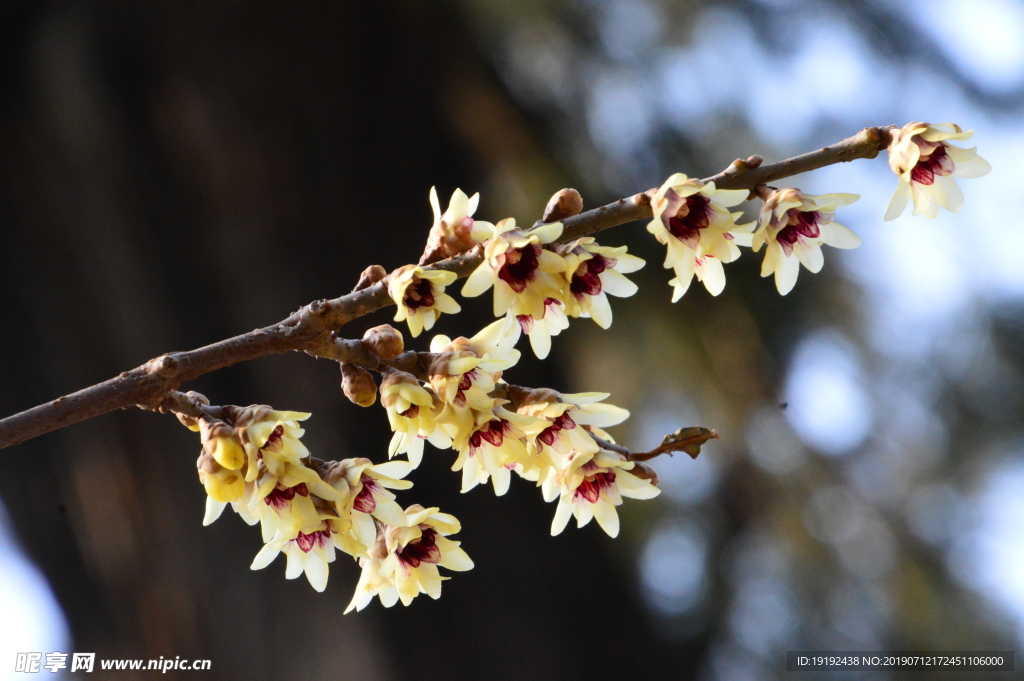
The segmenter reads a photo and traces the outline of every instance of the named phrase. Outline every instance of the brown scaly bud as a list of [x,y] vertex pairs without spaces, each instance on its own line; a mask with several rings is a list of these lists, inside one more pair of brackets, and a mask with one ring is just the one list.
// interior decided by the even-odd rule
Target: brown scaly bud
[[371,374],[365,369],[359,366],[347,363],[341,363],[342,381],[341,385],[345,395],[351,401],[359,406],[368,407],[373,405],[376,401],[377,387]]
[[[181,423],[194,432],[198,432],[200,427],[198,420],[190,416],[175,411],[174,414]],[[202,405],[209,406],[210,402],[208,398],[200,393],[193,391],[188,391],[185,396]]]
[[555,193],[549,201],[544,211],[542,218],[542,222],[547,223],[556,222],[577,215],[582,211],[583,205],[582,197],[577,190],[570,188],[565,188]]
[[360,291],[384,279],[387,275],[386,269],[379,265],[371,265],[364,270],[352,292]]
[[365,348],[381,359],[393,359],[404,351],[404,343],[402,335],[399,331],[390,325],[384,324],[367,330],[364,334],[362,342]]

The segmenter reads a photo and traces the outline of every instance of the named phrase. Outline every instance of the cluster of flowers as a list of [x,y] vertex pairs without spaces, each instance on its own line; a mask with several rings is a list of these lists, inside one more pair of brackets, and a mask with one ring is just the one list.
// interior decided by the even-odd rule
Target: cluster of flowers
[[252,570],[265,568],[282,551],[287,557],[286,578],[293,579],[304,573],[317,592],[326,589],[329,563],[334,562],[336,549],[353,556],[362,568],[361,578],[347,611],[363,609],[376,594],[387,607],[400,600],[407,606],[419,592],[438,599],[442,587],[438,567],[464,572],[474,565],[459,543],[447,537],[460,531],[460,524],[453,516],[414,504],[402,510],[390,489],[407,489],[413,484],[403,479],[412,468],[403,460],[374,465],[365,457],[327,463],[313,458],[300,440],[304,432],[299,424],[310,414],[275,410],[263,405],[246,407],[222,407],[218,418],[193,419],[179,416],[185,425],[201,434],[203,449],[197,463],[200,479],[208,495],[204,526],[216,521],[228,504],[250,525],[261,525],[264,544],[252,563]]
[[[387,290],[414,337],[432,328],[440,315],[458,313],[460,306],[444,289],[456,280],[456,273],[422,266],[483,244],[483,260],[467,279],[461,294],[471,298],[493,288],[495,321],[471,338],[434,336],[429,353],[418,354],[418,376],[392,367],[402,348],[401,334],[387,325],[370,330],[362,342],[380,361],[380,396],[393,432],[388,457],[407,456],[378,465],[362,458],[327,463],[313,458],[301,443],[303,413],[275,411],[266,406],[222,407],[201,419],[178,416],[203,439],[198,473],[208,495],[205,524],[215,521],[228,503],[249,524],[261,523],[264,543],[251,568],[265,568],[281,551],[287,555],[287,578],[305,574],[315,589],[323,591],[336,548],[358,559],[363,571],[349,609],[363,609],[376,594],[384,605],[409,604],[419,592],[439,598],[442,578],[437,569],[469,570],[474,563],[450,536],[461,529],[456,518],[415,504],[402,510],[389,490],[412,487],[404,478],[423,461],[425,442],[458,452],[452,470],[462,472],[462,492],[490,482],[496,495],[507,493],[513,473],[539,486],[546,502],[558,501],[550,533],[559,535],[573,516],[581,528],[593,519],[613,538],[619,531],[617,508],[625,497],[648,500],[659,494],[654,473],[631,459],[604,429],[626,420],[628,411],[603,402],[607,393],[564,394],[548,389],[528,389],[507,385],[501,376],[521,358],[516,344],[525,332],[538,358],[548,355],[552,337],[568,327],[568,317],[590,317],[604,329],[613,321],[607,294],[630,297],[638,288],[623,275],[639,270],[645,262],[620,248],[601,247],[589,236],[562,245],[563,223],[549,222],[530,230],[519,229],[511,217],[495,225],[473,219],[479,198],[456,190],[444,214],[432,189],[433,225],[421,265],[405,265],[386,276]],[[715,296],[725,288],[724,264],[738,259],[741,246],[765,250],[761,276],[773,275],[783,296],[795,286],[801,264],[814,273],[823,267],[822,245],[854,249],[861,239],[834,220],[836,210],[860,198],[852,194],[807,195],[794,188],[758,188],[764,204],[757,223],[737,224],[742,213],[729,210],[748,198],[747,190],[729,190],[675,173],[654,193],[649,231],[668,248],[664,266],[673,269],[673,302],[685,294],[695,276]],[[979,177],[991,169],[975,152],[948,144],[971,136],[953,124],[912,123],[893,134],[888,162],[901,179],[885,219],[897,217],[912,197],[916,213],[936,217],[940,205],[955,213],[963,203],[953,177]],[[364,368],[342,364],[347,396],[364,407],[375,403],[375,381]]]
[[[612,314],[606,294],[623,297],[635,294],[636,286],[622,275],[639,270],[645,262],[620,248],[601,247],[588,237],[563,245],[554,243],[562,234],[562,224],[555,222],[523,232],[510,217],[496,225],[472,219],[480,196],[469,198],[459,189],[453,194],[448,210],[441,214],[434,189],[430,195],[435,217],[432,233],[445,244],[444,255],[453,255],[485,242],[484,261],[467,280],[462,292],[467,297],[477,296],[494,286],[494,314],[514,316],[528,335],[537,357],[547,357],[552,337],[568,326],[568,317],[591,317],[604,329],[611,324]],[[760,275],[774,277],[778,291],[785,296],[795,285],[801,264],[812,273],[823,267],[822,244],[848,250],[862,244],[860,238],[834,220],[836,210],[859,199],[855,194],[807,195],[792,187],[769,192],[757,222],[737,224],[742,213],[728,210],[749,198],[748,190],[727,190],[677,172],[656,191],[652,201],[654,216],[647,229],[668,249],[663,267],[674,270],[673,303],[685,295],[695,275],[713,296],[722,292],[726,283],[722,265],[740,258],[740,245],[756,251],[767,246]],[[964,199],[953,178],[975,178],[989,173],[992,167],[975,150],[952,146],[948,140],[967,140],[973,133],[951,123],[935,124],[911,122],[893,134],[889,150],[889,164],[900,180],[884,219],[898,218],[912,198],[915,213],[937,218],[939,206],[958,213]],[[411,265],[399,269],[389,278],[389,291],[398,306],[397,322],[406,320],[413,336],[431,328],[440,314],[460,311],[459,305],[443,289],[457,278],[455,274]]]
[[[496,225],[472,219],[479,195],[469,198],[460,190],[456,190],[445,213],[441,214],[432,188],[431,199],[435,216],[433,234],[446,234],[449,248],[445,253],[485,243],[483,263],[472,273],[462,289],[462,296],[474,297],[494,288],[493,310],[496,317],[506,316],[517,321],[538,358],[544,359],[550,351],[551,337],[568,328],[568,317],[591,317],[601,328],[608,328],[613,320],[607,294],[627,298],[637,291],[636,285],[624,276],[643,267],[645,261],[627,253],[626,247],[603,247],[587,236],[567,244],[554,243],[562,235],[563,225],[559,222],[548,223],[529,231],[518,228],[514,219],[507,218]],[[441,313],[457,313],[461,307],[443,290],[457,279],[454,273],[409,265],[397,269],[388,278],[388,291],[398,308],[395,321],[406,321],[414,338],[423,330],[430,330]]]
[[501,382],[502,372],[516,364],[521,354],[514,347],[522,332],[518,324],[508,316],[489,325],[472,338],[437,336],[433,339],[426,382],[402,371],[389,371],[380,386],[381,402],[386,407],[393,434],[389,455],[406,454],[412,468],[421,464],[425,440],[440,448],[450,447],[459,453],[452,469],[462,472],[462,492],[490,482],[496,495],[506,494],[513,473],[542,487],[545,501],[559,501],[551,534],[560,534],[572,514],[580,527],[594,518],[610,536],[617,536],[619,525],[616,509],[624,497],[648,499],[660,493],[645,473],[623,455],[600,446],[594,436],[611,444],[615,441],[602,428],[620,423],[628,417],[628,411],[602,402],[607,393],[562,394],[549,389],[525,390]]
[[[836,210],[859,199],[855,194],[807,195],[794,188],[773,190],[765,196],[758,223],[736,224],[741,214],[728,211],[748,198],[748,191],[717,189],[714,183],[674,174],[657,191],[652,202],[654,217],[647,228],[668,249],[664,267],[673,269],[676,276],[671,281],[674,303],[685,293],[695,275],[712,295],[719,295],[726,283],[722,265],[740,257],[740,246],[751,246],[755,252],[767,246],[760,276],[773,275],[778,291],[785,296],[795,285],[801,264],[811,272],[819,272],[823,265],[822,244],[844,249],[859,247],[861,239],[834,220]],[[972,133],[950,123],[934,125],[912,122],[894,133],[889,149],[889,164],[900,180],[884,219],[889,220],[899,217],[912,197],[915,213],[937,218],[940,205],[955,213],[962,207],[963,197],[953,178],[975,178],[989,173],[990,165],[973,150],[954,147],[946,140],[966,140]]]

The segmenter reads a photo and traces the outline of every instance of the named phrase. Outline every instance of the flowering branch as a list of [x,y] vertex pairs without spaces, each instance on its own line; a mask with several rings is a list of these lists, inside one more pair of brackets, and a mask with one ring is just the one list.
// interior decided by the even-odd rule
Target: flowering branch
[[[261,526],[264,545],[250,567],[261,570],[284,552],[288,579],[304,573],[315,590],[324,591],[336,549],[358,560],[363,572],[348,610],[363,610],[376,595],[384,606],[408,604],[421,592],[438,599],[443,578],[437,570],[468,571],[474,563],[451,536],[462,528],[457,519],[435,507],[399,506],[392,491],[413,486],[405,477],[423,462],[425,443],[458,453],[451,470],[462,472],[462,492],[490,483],[498,497],[507,493],[513,475],[536,484],[546,502],[557,502],[550,534],[560,534],[573,516],[581,528],[594,519],[611,538],[619,534],[618,508],[626,497],[640,500],[658,497],[658,475],[645,461],[680,450],[695,458],[717,431],[701,427],[680,428],[650,452],[630,452],[603,429],[627,420],[629,411],[605,402],[608,392],[568,393],[509,385],[502,376],[521,359],[517,343],[525,333],[536,356],[543,359],[570,318],[590,318],[603,329],[611,326],[613,315],[608,296],[631,297],[638,286],[625,276],[645,265],[625,247],[602,247],[588,234],[650,216],[647,230],[667,248],[664,267],[673,269],[673,302],[685,294],[695,277],[715,296],[726,286],[723,265],[741,257],[740,246],[766,250],[761,270],[785,296],[795,285],[801,266],[817,273],[825,262],[821,247],[856,248],[861,239],[834,219],[836,210],[860,198],[851,194],[804,195],[798,188],[770,188],[766,182],[833,163],[874,156],[887,145],[890,167],[901,178],[886,218],[898,216],[912,198],[916,214],[936,215],[940,206],[956,213],[963,201],[953,177],[979,177],[991,169],[975,150],[952,146],[947,140],[966,140],[971,134],[952,124],[914,123],[900,129],[870,128],[835,145],[766,167],[758,155],[736,161],[720,174],[702,181],[675,172],[659,187],[583,214],[580,193],[566,188],[555,194],[532,229],[519,229],[512,217],[494,224],[472,218],[480,199],[457,188],[443,214],[434,187],[429,194],[434,218],[420,262],[387,272],[377,265],[365,269],[352,292],[337,299],[314,301],[275,325],[196,350],[164,355],[109,381],[0,421],[0,447],[122,406],[174,413],[182,424],[201,435],[198,476],[207,494],[205,525],[215,521],[228,505],[247,523]],[[344,395],[355,404],[369,408],[380,398],[393,432],[387,457],[406,456],[380,465],[363,458],[327,461],[313,457],[301,440],[309,413],[277,410],[267,405],[213,406],[202,394],[178,391],[180,384],[220,367],[287,350],[338,361]],[[495,321],[468,338],[434,335],[428,352],[406,351],[402,333],[387,323],[367,330],[361,339],[340,338],[337,331],[351,320],[393,303],[413,338],[432,328],[441,315],[459,313],[461,306],[445,289],[463,276],[462,297],[476,297],[492,289]],[[737,224],[732,207],[755,197],[764,202],[757,223]]]
[[[162,403],[178,386],[217,369],[265,356],[300,350],[346,363],[368,358],[360,342],[337,339],[333,333],[351,320],[393,304],[379,266],[367,269],[353,293],[337,298],[312,302],[276,324],[193,350],[165,354],[114,378],[0,420],[0,448],[11,446],[51,431],[118,409]],[[756,185],[841,162],[874,157],[891,142],[892,126],[868,129],[833,145],[773,164],[761,166],[759,157],[735,161],[722,172],[706,180],[723,189],[753,189]],[[651,205],[654,189],[563,219],[564,230],[558,240],[563,243],[653,215]],[[430,265],[427,269],[451,272],[460,278],[468,276],[483,260],[483,247],[477,246],[468,251]]]

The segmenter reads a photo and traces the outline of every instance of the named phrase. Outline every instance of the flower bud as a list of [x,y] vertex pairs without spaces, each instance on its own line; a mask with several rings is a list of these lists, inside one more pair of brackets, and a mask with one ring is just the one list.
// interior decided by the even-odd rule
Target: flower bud
[[222,420],[205,419],[199,422],[199,428],[204,449],[215,459],[218,464],[229,470],[237,470],[241,468],[246,460],[245,452],[237,439],[234,429]]
[[399,331],[390,325],[384,324],[367,330],[363,337],[363,345],[376,356],[383,359],[393,359],[404,351],[404,343],[402,335]]
[[542,222],[546,223],[557,222],[569,217],[577,215],[582,211],[583,205],[582,197],[577,190],[570,188],[565,188],[554,194],[549,201],[544,211],[542,218]]
[[352,293],[366,288],[384,279],[387,275],[386,269],[379,265],[371,265],[363,271],[356,285],[353,289]]
[[232,437],[216,437],[203,445],[211,449],[210,453],[219,464],[230,470],[237,470],[241,468],[247,458],[241,445]]
[[197,465],[200,481],[203,485],[209,497],[218,502],[227,503],[240,500],[244,494],[245,486],[244,479],[240,473],[223,467],[216,461],[210,453],[204,450],[197,461]]
[[343,378],[342,383],[342,388],[347,398],[354,403],[360,406],[367,407],[371,406],[376,402],[377,387],[371,374],[364,368],[348,363],[341,363],[341,370]]

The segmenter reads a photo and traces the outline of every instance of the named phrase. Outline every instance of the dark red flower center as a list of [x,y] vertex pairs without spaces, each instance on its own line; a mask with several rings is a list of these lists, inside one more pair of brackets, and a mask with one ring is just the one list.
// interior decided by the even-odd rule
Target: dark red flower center
[[485,442],[497,447],[501,446],[505,436],[510,430],[510,426],[507,421],[500,419],[493,419],[471,435],[469,440],[470,448],[470,456],[474,455],[475,451]]
[[534,277],[539,264],[539,259],[542,248],[535,244],[529,244],[521,248],[511,249],[502,255],[503,263],[498,272],[499,278],[506,282],[516,293],[522,293]]
[[396,554],[403,563],[411,568],[416,568],[422,563],[439,563],[441,556],[440,550],[436,545],[436,531],[431,528],[421,529],[421,537],[396,550]]
[[608,258],[595,253],[592,258],[581,263],[574,274],[570,283],[570,291],[579,301],[586,295],[594,296],[599,294],[603,291],[600,276],[606,269],[613,268],[617,261],[612,258]]
[[552,421],[552,425],[543,430],[537,437],[540,441],[549,446],[553,445],[558,436],[559,432],[564,429],[568,430],[576,428],[577,424],[572,420],[567,411]]
[[455,397],[453,401],[455,405],[461,407],[466,405],[466,397],[464,391],[469,390],[472,386],[474,378],[476,378],[476,368],[463,374],[459,382],[458,389]]
[[697,193],[684,198],[684,202],[675,215],[669,218],[667,228],[671,234],[692,248],[696,248],[700,238],[700,230],[708,227],[713,212],[710,199],[704,195]]
[[284,429],[282,425],[278,425],[270,435],[264,445],[258,453],[258,458],[262,458],[262,451],[267,450],[272,452],[276,452],[280,450],[282,444]]
[[411,310],[415,310],[421,307],[432,307],[435,303],[431,282],[429,280],[416,278],[416,283],[410,284],[407,288],[403,300],[403,304]]
[[955,164],[947,152],[945,145],[940,144],[927,156],[921,156],[918,162],[911,171],[911,180],[922,185],[933,185],[936,176],[944,176],[952,174],[955,170]]
[[787,214],[789,224],[778,232],[776,238],[787,256],[791,254],[794,246],[801,238],[816,238],[820,236],[820,230],[817,224],[823,220],[820,211],[800,211],[796,209],[790,209]]
[[289,504],[297,493],[302,496],[308,496],[309,492],[305,483],[301,483],[291,488],[284,488],[279,486],[274,489],[264,498],[264,502],[276,510],[280,510]]
[[302,551],[307,553],[311,551],[315,546],[326,547],[330,540],[330,531],[326,529],[307,534],[300,531],[295,540],[296,543]]
[[587,476],[576,490],[574,496],[577,498],[582,498],[591,503],[597,503],[602,489],[610,488],[614,484],[616,477],[614,472],[608,471]]
[[375,492],[382,493],[384,490],[375,479],[364,474],[361,479],[362,488],[356,497],[353,503],[353,509],[365,513],[372,513],[376,508],[377,503],[373,495]]

